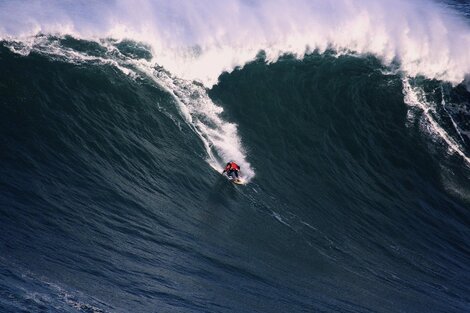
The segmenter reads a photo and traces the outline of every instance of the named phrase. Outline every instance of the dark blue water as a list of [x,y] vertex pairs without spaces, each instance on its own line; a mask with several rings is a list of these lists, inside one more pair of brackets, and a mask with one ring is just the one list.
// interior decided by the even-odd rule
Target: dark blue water
[[[300,60],[288,55],[268,65],[260,52],[258,59],[233,72],[221,75],[217,84],[208,90],[197,83],[178,80],[162,68],[154,67],[150,75],[138,62],[152,58],[148,46],[130,41],[111,43],[117,51],[99,43],[66,37],[37,36],[41,43],[25,55],[12,52],[22,48],[18,42],[2,41],[0,53],[0,312],[466,312],[470,306],[470,222],[469,111],[470,95],[464,85],[454,85],[421,77],[411,78],[370,56],[335,55],[333,51],[311,54]],[[235,186],[212,168],[214,162],[224,163],[224,150],[216,148],[218,139],[241,140],[245,157],[255,174],[245,185]],[[220,124],[237,123],[238,138],[215,132]],[[211,119],[207,101],[223,108],[220,121]],[[185,119],[184,107],[189,108],[192,120]],[[71,58],[70,50],[82,57]],[[49,51],[55,44],[59,51]]]

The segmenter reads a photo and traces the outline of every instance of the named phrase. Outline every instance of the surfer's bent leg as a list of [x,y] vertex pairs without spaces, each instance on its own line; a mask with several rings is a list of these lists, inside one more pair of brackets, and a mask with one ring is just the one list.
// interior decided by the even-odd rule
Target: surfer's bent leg
[[230,170],[228,174],[228,176],[232,178],[232,179],[236,177],[237,178],[238,178],[238,174],[237,171],[231,170]]

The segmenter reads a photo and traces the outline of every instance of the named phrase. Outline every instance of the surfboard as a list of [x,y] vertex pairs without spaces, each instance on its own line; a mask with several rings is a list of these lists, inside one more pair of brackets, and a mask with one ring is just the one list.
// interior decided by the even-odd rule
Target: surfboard
[[227,177],[227,179],[233,183],[238,185],[242,185],[244,184],[244,180],[240,178],[233,178],[228,176],[224,174],[225,177]]
[[234,184],[243,185],[244,183],[245,182],[241,179],[233,179],[231,180]]
[[226,173],[222,173],[220,172],[220,168],[217,168],[217,166],[211,164],[211,167],[215,170],[220,174],[221,174],[233,183],[239,185],[243,185],[245,184],[245,180],[241,178],[235,178],[235,179],[226,175]]

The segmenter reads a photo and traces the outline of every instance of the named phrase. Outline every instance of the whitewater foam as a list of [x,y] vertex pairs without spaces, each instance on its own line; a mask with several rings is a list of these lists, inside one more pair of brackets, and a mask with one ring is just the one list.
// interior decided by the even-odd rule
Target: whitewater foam
[[470,73],[470,28],[457,14],[448,14],[448,9],[434,2],[421,0],[409,1],[365,0],[361,1],[341,0],[297,0],[294,5],[291,1],[253,1],[229,0],[221,2],[212,0],[198,1],[118,1],[111,3],[94,2],[83,6],[80,2],[40,1],[33,2],[1,1],[0,6],[0,38],[26,38],[40,33],[53,34],[67,34],[87,40],[104,38],[129,39],[150,44],[157,62],[179,78],[202,81],[206,86],[212,86],[223,71],[230,71],[254,59],[259,50],[265,51],[267,62],[274,62],[283,54],[290,53],[301,58],[308,52],[330,49],[361,54],[375,54],[387,64],[398,60],[402,70],[411,76],[421,75],[444,80],[457,84],[464,80],[465,74]]

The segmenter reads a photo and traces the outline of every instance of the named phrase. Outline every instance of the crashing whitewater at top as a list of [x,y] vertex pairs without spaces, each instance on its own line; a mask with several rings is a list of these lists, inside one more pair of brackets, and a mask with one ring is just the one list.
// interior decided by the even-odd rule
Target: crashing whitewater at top
[[80,2],[40,1],[31,2],[3,1],[0,5],[0,37],[4,39],[27,39],[39,33],[69,35],[82,39],[125,38],[146,43],[151,46],[155,62],[180,78],[201,81],[207,86],[213,85],[221,73],[242,66],[255,57],[260,50],[265,51],[267,62],[276,61],[281,55],[288,53],[301,57],[306,53],[331,49],[341,53],[375,54],[385,63],[398,62],[405,73],[412,76],[419,75],[449,81],[455,84],[462,82],[470,69],[470,57],[467,52],[470,47],[470,29],[461,18],[444,7],[428,0],[409,1],[365,0],[360,1],[342,0],[297,0],[294,6],[291,1],[254,1],[232,0],[222,2],[213,0],[197,1],[126,1],[85,3]]

